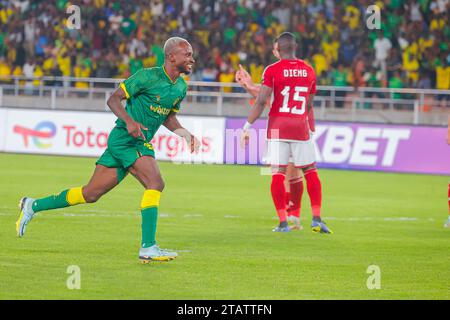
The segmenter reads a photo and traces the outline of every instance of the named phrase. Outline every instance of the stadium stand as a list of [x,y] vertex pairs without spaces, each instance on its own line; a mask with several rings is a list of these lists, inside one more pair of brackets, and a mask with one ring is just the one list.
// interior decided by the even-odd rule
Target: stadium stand
[[[233,106],[227,107],[226,102],[233,102],[232,94],[243,94],[242,88],[229,84],[239,63],[245,66],[255,82],[259,82],[265,66],[274,61],[271,50],[274,37],[285,30],[293,31],[299,40],[298,55],[314,66],[319,80],[319,91],[316,103],[322,109],[359,109],[357,117],[344,112],[342,120],[384,121],[394,116],[377,113],[365,118],[360,117],[363,110],[407,110],[411,113],[395,122],[418,122],[418,112],[424,112],[426,123],[443,124],[442,116],[450,105],[450,25],[448,21],[450,0],[404,0],[382,1],[356,0],[292,0],[282,1],[250,0],[146,0],[124,1],[88,0],[78,1],[58,0],[54,2],[39,0],[0,0],[0,105],[30,107],[33,103],[45,107],[68,104],[67,108],[86,103],[88,109],[103,108],[106,91],[101,93],[100,103],[57,100],[61,93],[46,91],[49,87],[64,88],[64,98],[75,96],[66,90],[89,90],[89,94],[76,92],[77,97],[95,97],[94,89],[109,89],[141,68],[162,65],[164,58],[162,46],[166,38],[175,35],[185,37],[192,43],[197,59],[193,74],[189,77],[191,95],[197,95],[191,101],[207,103],[217,101],[217,112],[208,110],[208,114],[222,114],[222,99],[229,115],[242,115]],[[67,28],[67,9],[73,3],[81,8],[80,31]],[[381,10],[381,29],[371,30],[366,25],[368,17],[367,8],[375,3]],[[52,96],[51,102],[28,99],[23,95]],[[221,83],[220,87],[205,87],[204,83]],[[317,119],[329,119],[321,111]],[[433,115],[430,110],[440,112]]]
[[[316,68],[321,85],[345,86],[400,87],[450,89],[450,52],[449,48],[450,28],[448,21],[449,0],[413,0],[375,1],[382,11],[381,30],[369,30],[365,25],[366,8],[374,1],[356,0],[333,1],[327,0],[273,1],[236,0],[220,1],[208,0],[160,1],[90,0],[75,2],[60,0],[51,3],[47,1],[12,0],[1,1],[0,20],[0,76],[11,75],[57,75],[81,77],[126,78],[140,68],[162,64],[164,59],[161,45],[168,36],[180,35],[190,39],[199,58],[192,80],[219,81],[230,82],[230,67],[236,69],[238,62],[246,65],[255,81],[259,81],[265,64],[272,62],[271,47],[274,36],[285,30],[295,31],[300,43],[298,55],[309,61]],[[81,8],[81,31],[66,28],[66,6],[77,3]],[[85,87],[86,83],[79,82],[76,87]]]

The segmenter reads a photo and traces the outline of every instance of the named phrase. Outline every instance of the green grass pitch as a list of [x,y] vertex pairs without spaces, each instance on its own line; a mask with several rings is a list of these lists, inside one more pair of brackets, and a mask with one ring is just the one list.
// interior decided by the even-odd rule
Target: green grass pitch
[[[160,167],[167,186],[161,200],[157,239],[161,247],[178,250],[179,256],[175,261],[143,265],[138,262],[137,255],[140,242],[140,219],[139,204],[143,189],[131,176],[96,203],[41,213],[29,224],[24,238],[16,238],[15,224],[18,214],[17,204],[21,196],[43,197],[85,183],[93,171],[95,159],[4,154],[0,154],[0,299],[450,299],[450,230],[443,227],[447,214],[447,190],[448,176],[438,176],[328,170],[319,170],[323,186],[323,218],[334,231],[333,235],[313,234],[309,228],[311,214],[307,192],[303,196],[302,222],[305,230],[281,234],[270,231],[277,222],[269,190],[270,177],[259,175],[259,168],[250,166],[182,165],[161,162]],[[381,289],[368,290],[366,283],[369,276],[366,269],[371,265],[379,266],[381,273]],[[80,290],[68,290],[66,283],[68,277],[67,268],[72,265],[80,266]]]

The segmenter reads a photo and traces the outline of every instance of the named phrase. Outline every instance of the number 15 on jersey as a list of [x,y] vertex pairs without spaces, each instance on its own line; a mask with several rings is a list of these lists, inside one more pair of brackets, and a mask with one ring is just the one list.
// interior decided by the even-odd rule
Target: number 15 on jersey
[[283,102],[282,106],[279,110],[279,112],[296,114],[301,115],[305,113],[306,109],[306,97],[301,95],[301,93],[308,93],[308,87],[298,86],[294,86],[294,93],[292,99],[294,102],[298,102],[298,104],[294,104],[291,109],[289,106],[291,87],[289,86],[285,86],[281,93],[283,97]]

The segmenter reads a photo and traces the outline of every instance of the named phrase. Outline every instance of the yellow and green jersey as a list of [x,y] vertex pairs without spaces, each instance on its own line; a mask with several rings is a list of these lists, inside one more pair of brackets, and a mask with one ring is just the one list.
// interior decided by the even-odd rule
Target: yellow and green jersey
[[[147,141],[150,141],[156,132],[166,119],[171,111],[178,112],[180,107],[180,103],[185,97],[187,90],[187,85],[185,81],[182,77],[178,77],[175,81],[172,81],[163,67],[143,68],[120,84],[126,95],[127,100],[125,109],[130,116],[136,121],[144,125],[148,130],[143,132],[146,137]],[[116,122],[116,127],[122,127],[126,128],[125,122],[118,118]]]

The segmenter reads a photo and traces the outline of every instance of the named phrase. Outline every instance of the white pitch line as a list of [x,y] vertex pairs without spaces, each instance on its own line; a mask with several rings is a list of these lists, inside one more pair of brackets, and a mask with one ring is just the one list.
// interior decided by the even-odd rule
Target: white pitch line
[[[351,222],[360,221],[386,221],[403,222],[414,221],[412,222],[421,221],[426,221],[433,222],[436,220],[433,218],[428,218],[406,217],[387,217],[383,218],[379,217],[354,217],[344,218],[329,216],[325,216],[327,217],[322,217],[324,221],[328,220],[339,221],[347,221]],[[306,218],[302,217],[301,220],[303,221],[307,221],[311,218]],[[273,220],[278,220],[278,218],[273,216]]]
[[415,217],[387,217],[383,218],[375,217],[352,217],[348,218],[330,217],[325,217],[324,220],[346,221],[397,221],[415,221],[424,220],[426,219],[422,219]]
[[[107,212],[112,212],[108,210],[96,210],[91,209],[87,210],[79,210],[82,212],[92,212],[90,213],[70,212],[47,214],[42,214],[38,213],[38,216],[47,218],[56,216],[73,217],[111,217],[124,218],[122,217],[131,218],[140,218],[140,214],[138,210],[134,211],[126,211],[116,214],[106,213]],[[356,222],[361,221],[378,221],[401,222],[414,222],[423,221],[434,222],[437,220],[433,218],[401,217],[355,217],[341,218],[332,216],[323,217],[323,220]],[[201,218],[205,216],[201,214],[195,213],[193,214],[185,214],[180,217],[184,218]],[[18,210],[11,210],[11,212],[0,211],[0,216],[16,216]],[[162,212],[159,215],[160,218],[174,218],[178,215],[170,213]],[[227,219],[238,219],[243,216],[226,214],[223,217]],[[302,216],[301,221],[308,221],[310,217],[304,218]],[[272,220],[277,220],[277,217],[273,217]],[[261,217],[258,219],[266,219],[265,217]]]

